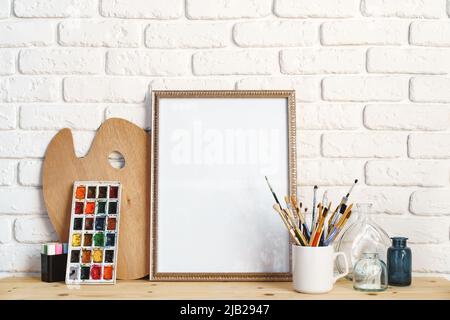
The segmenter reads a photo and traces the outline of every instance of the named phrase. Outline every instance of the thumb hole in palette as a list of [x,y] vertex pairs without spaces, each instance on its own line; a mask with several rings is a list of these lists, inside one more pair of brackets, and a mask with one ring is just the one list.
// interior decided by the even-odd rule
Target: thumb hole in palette
[[125,167],[125,159],[122,154],[118,151],[112,151],[108,156],[108,161],[111,166],[116,169],[121,169]]

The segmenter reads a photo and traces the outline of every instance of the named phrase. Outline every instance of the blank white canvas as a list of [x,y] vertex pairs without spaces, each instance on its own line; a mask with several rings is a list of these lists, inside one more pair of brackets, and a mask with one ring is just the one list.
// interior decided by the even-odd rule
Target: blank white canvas
[[158,228],[157,255],[157,272],[199,273],[204,272],[224,273],[241,272],[289,272],[289,238],[281,219],[272,207],[274,201],[263,176],[268,176],[281,201],[284,195],[288,194],[288,111],[286,98],[219,98],[195,98],[159,98],[159,175],[157,224]]

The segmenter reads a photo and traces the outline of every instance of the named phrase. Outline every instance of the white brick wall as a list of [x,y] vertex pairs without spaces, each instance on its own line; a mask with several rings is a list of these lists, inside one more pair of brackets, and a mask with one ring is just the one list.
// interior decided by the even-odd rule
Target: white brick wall
[[16,126],[16,121],[17,123],[16,116],[16,110],[15,106],[5,105],[0,105],[0,128],[1,130],[14,129]]
[[450,56],[450,49],[438,49],[420,48],[414,49],[380,48],[370,48],[367,53],[367,71],[373,73],[408,73],[431,74],[447,74],[450,70],[450,59],[447,58]]
[[249,78],[244,78],[236,82],[236,89],[243,90],[249,90],[258,89],[262,90],[277,89],[291,89],[296,90],[296,99],[299,101],[315,101],[320,100],[320,78],[316,77],[253,77]]
[[2,89],[0,92],[0,101],[7,102],[53,102],[59,100],[61,95],[60,89],[61,85],[57,78],[53,77],[33,77],[18,75],[20,76],[2,77],[0,79],[0,88]]
[[450,105],[422,104],[368,104],[364,110],[364,123],[367,128],[375,130],[406,130],[429,131],[437,131],[450,129]]
[[68,46],[115,47],[138,47],[141,43],[142,34],[141,26],[134,22],[125,22],[118,20],[106,20],[95,21],[91,20],[85,21],[69,21],[59,23],[58,34],[59,44],[63,46]]
[[0,19],[9,17],[10,13],[10,4],[9,0],[0,0]]
[[191,75],[191,55],[184,52],[168,52],[158,51],[136,50],[135,51],[119,49],[117,50],[112,50],[107,53],[106,71],[108,74],[119,75],[135,75],[158,76],[170,76]]
[[322,145],[323,155],[327,157],[340,157],[387,158],[395,158],[403,156],[406,154],[406,135],[395,133],[361,133],[356,135],[353,133],[324,133],[322,140]]
[[14,0],[14,14],[18,17],[28,18],[30,17],[53,18],[76,17],[93,17],[97,12],[97,6],[95,1],[89,0]]
[[307,49],[298,49],[282,50],[281,53],[280,60],[281,72],[287,74],[313,74],[336,73],[359,73],[365,70],[365,65],[364,50],[358,49],[341,49],[327,48],[325,49],[309,48]]
[[324,17],[328,18],[351,17],[358,15],[359,0],[275,0],[275,5],[274,10],[276,15],[280,17],[305,18],[312,17],[310,18]]
[[350,130],[362,127],[361,121],[363,105],[357,104],[340,104],[336,103],[334,104],[302,104],[298,106],[297,119],[297,125],[299,129],[334,130]]
[[42,160],[33,160],[27,159],[25,160],[21,160],[19,164],[19,177],[18,175],[19,184],[25,186],[42,186],[42,177],[41,179],[42,171],[41,172],[42,164]]
[[42,159],[49,141],[60,128],[67,127],[73,129],[76,155],[81,156],[87,152],[96,128],[107,118],[123,117],[146,129],[150,128],[150,89],[296,89],[299,157],[298,180],[301,197],[310,199],[313,185],[318,184],[329,191],[330,199],[337,201],[356,177],[361,181],[352,199],[373,202],[374,219],[390,233],[409,237],[413,251],[414,272],[450,274],[450,0],[128,0],[0,0],[0,275],[8,275],[39,271],[39,243],[56,239],[42,199]]
[[[69,77],[64,79],[63,83],[64,89],[64,100],[68,102],[132,102],[136,103],[144,101],[146,92],[146,84],[147,82],[140,78],[108,77]],[[130,64],[133,69],[137,66]]]
[[322,80],[322,95],[324,100],[331,101],[401,101],[407,98],[408,88],[407,79],[399,77],[379,76],[337,76],[333,77],[327,77]]
[[0,244],[7,243],[11,241],[12,237],[12,228],[11,219],[8,217],[0,217]]
[[450,203],[450,189],[427,189],[423,190],[419,190],[414,192],[411,196],[410,208],[411,212],[417,215],[450,215],[449,211],[447,210]]
[[379,19],[381,20],[341,20],[323,23],[321,29],[321,37],[323,45],[395,45],[406,44],[408,41],[408,29],[409,23],[408,21]]
[[268,16],[271,12],[272,4],[272,0],[260,0],[256,1],[252,0],[211,0],[206,3],[202,0],[188,0],[186,3],[186,16],[191,19],[221,19],[244,18],[255,18]]
[[6,186],[14,184],[16,179],[16,168],[17,164],[14,160],[2,159],[0,161],[0,186]]
[[318,24],[309,22],[297,21],[290,21],[284,20],[282,21],[245,22],[234,25],[233,38],[237,45],[241,47],[266,47],[289,46],[311,46],[319,42],[318,29]]
[[9,75],[14,73],[15,71],[15,56],[13,52],[7,49],[0,49],[0,75]]
[[418,133],[416,134],[410,134],[408,141],[408,146],[409,156],[412,158],[428,158],[432,159],[435,158],[448,159],[450,156],[450,134],[424,134]]
[[125,2],[114,0],[102,0],[100,12],[102,16],[106,17],[129,18],[141,18],[164,19],[173,19],[180,18],[183,13],[182,11],[183,7],[183,0],[167,0],[163,1],[147,0],[129,0]]
[[20,52],[19,57],[19,71],[24,74],[98,74],[104,72],[104,53],[95,49],[76,49],[54,49],[50,50],[46,49],[39,50],[33,49],[25,49]]
[[[101,123],[103,118],[101,112],[96,106],[84,105],[53,105],[49,106],[43,105],[38,105],[22,106],[20,109],[20,128],[27,130],[46,130],[68,128],[72,128],[80,130],[96,130]],[[39,119],[38,123],[35,119]]]
[[195,24],[187,23],[150,23],[145,32],[145,43],[148,48],[171,48],[175,49],[188,48],[222,48],[227,46],[231,41],[229,34],[230,25],[226,23],[199,23]]
[[15,47],[38,46],[48,46],[54,44],[56,36],[56,32],[54,29],[54,25],[52,21],[28,20],[18,21],[20,20],[2,20],[0,23],[0,47]]
[[448,185],[448,177],[449,163],[444,161],[428,161],[394,160],[371,160],[367,162],[366,169],[366,182],[368,185],[389,186],[412,186],[435,187],[442,187]]
[[[414,45],[427,46],[439,46],[446,47],[450,46],[450,22],[443,20],[445,21],[418,21],[411,23],[410,32],[410,43]],[[450,5],[448,5],[448,9],[450,12]]]
[[366,16],[381,17],[419,18],[438,18],[446,16],[445,7],[446,9],[446,0],[362,0],[361,8],[362,10],[362,14]]
[[270,50],[253,50],[235,50],[198,52],[193,55],[193,73],[196,75],[269,75],[277,72],[279,68],[279,65],[277,52]]
[[450,77],[425,77],[413,77],[410,82],[410,99],[414,102],[437,102],[450,103]]

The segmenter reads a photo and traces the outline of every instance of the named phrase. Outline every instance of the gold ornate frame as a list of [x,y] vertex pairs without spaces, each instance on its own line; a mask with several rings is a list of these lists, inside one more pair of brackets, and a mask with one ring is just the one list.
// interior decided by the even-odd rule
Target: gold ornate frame
[[[156,90],[152,92],[152,119],[151,142],[151,191],[150,212],[151,216],[150,223],[150,280],[161,281],[289,281],[293,278],[291,272],[275,273],[203,273],[194,273],[190,272],[182,273],[170,273],[158,272],[157,267],[157,258],[158,228],[157,224],[158,208],[158,173],[159,127],[159,98],[207,98],[286,98],[288,111],[288,150],[289,190],[290,194],[296,194],[297,184],[296,133],[296,113],[295,90],[289,90],[199,90],[184,90],[176,91]],[[290,270],[293,269],[290,262]]]

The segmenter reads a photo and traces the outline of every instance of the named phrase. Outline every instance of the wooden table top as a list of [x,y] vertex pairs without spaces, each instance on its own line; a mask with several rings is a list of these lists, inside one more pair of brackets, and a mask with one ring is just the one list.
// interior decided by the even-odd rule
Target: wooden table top
[[378,293],[366,293],[353,290],[351,281],[345,280],[339,280],[332,291],[326,294],[315,295],[298,293],[293,290],[291,282],[151,282],[147,280],[118,280],[116,285],[95,285],[67,286],[64,282],[52,283],[41,282],[39,278],[23,277],[15,277],[13,278],[5,278],[0,280],[0,299],[90,299],[94,298],[99,299],[223,299],[294,299],[298,300],[345,299],[428,299],[436,300],[441,299],[450,300],[450,281],[443,278],[425,277],[421,278],[417,277],[413,279],[412,285],[408,287],[389,287],[386,291]]

